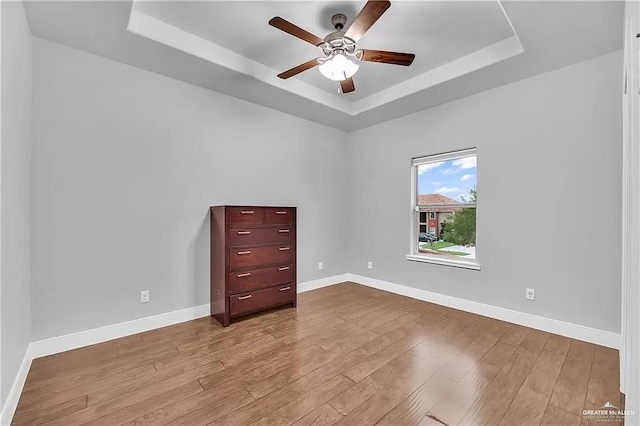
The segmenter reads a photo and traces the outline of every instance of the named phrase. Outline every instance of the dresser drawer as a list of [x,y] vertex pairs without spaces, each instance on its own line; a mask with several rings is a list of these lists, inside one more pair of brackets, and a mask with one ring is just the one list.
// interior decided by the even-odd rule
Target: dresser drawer
[[246,228],[230,229],[228,232],[228,241],[230,246],[257,244],[291,243],[293,239],[293,228],[290,226],[278,226],[280,227],[260,228]]
[[237,272],[232,272],[228,273],[229,289],[231,293],[239,293],[251,291],[258,288],[262,288],[281,283],[289,283],[294,281],[294,269],[292,264],[284,265]]
[[294,209],[290,208],[265,208],[265,224],[293,224],[295,219]]
[[228,210],[228,220],[230,228],[244,225],[261,225],[264,223],[265,213],[265,208],[247,207],[230,207]]
[[264,289],[242,294],[230,296],[230,315],[237,315],[260,310],[265,308],[272,307],[289,303],[293,303],[296,299],[296,287],[292,284],[287,284]]
[[229,265],[231,269],[246,268],[267,265],[285,264],[293,260],[295,248],[289,244],[272,246],[229,250]]

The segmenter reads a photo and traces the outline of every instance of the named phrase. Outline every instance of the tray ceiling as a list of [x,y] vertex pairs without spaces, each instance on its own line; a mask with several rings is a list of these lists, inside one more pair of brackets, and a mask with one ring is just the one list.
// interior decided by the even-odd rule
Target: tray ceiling
[[416,53],[416,60],[411,67],[364,63],[354,78],[357,90],[351,94],[337,94],[337,84],[324,79],[315,68],[288,80],[276,78],[277,73],[317,56],[320,50],[266,24],[272,16],[280,16],[322,37],[331,31],[330,18],[333,13],[345,13],[351,21],[366,2],[248,1],[26,1],[25,6],[32,33],[36,36],[204,87],[347,131],[352,131],[537,74],[607,53],[621,48],[624,4],[616,1],[565,2],[531,1],[500,2],[496,1],[396,1],[391,7],[358,43],[359,47]]
[[[405,67],[362,62],[355,78],[357,90],[347,95],[338,94],[338,84],[323,77],[317,68],[294,77],[334,95],[352,101],[361,99],[513,36],[513,32],[498,2],[449,2],[394,2],[391,7],[359,41],[357,47],[415,53],[416,58],[412,66]],[[320,49],[271,27],[267,23],[273,16],[280,16],[322,38],[334,30],[330,23],[330,17],[335,13],[345,13],[350,24],[366,1],[333,3],[310,1],[283,2],[247,1],[234,2],[168,1],[154,2],[136,2],[136,10],[230,50],[279,72],[321,55]]]

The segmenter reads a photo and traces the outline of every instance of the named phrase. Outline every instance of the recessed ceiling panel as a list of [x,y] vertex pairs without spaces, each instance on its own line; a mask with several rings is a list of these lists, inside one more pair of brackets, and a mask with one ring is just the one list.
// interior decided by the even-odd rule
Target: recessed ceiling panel
[[[317,70],[310,70],[300,78],[281,80],[274,75],[317,54],[316,48],[268,26],[267,21],[277,14],[321,36],[330,32],[330,15],[341,11],[352,19],[366,2],[219,2],[183,2],[173,3],[124,0],[110,1],[24,1],[31,33],[36,37],[65,45],[136,67],[347,131],[359,129],[614,51],[622,49],[624,1],[502,1],[503,15],[499,4],[492,1],[435,3],[427,1],[417,3],[393,0],[391,7],[361,40],[361,46],[392,50],[410,50],[419,55],[410,69],[376,64],[363,64],[355,79],[357,89],[354,94],[336,96],[333,84],[319,77]],[[391,80],[383,78],[383,72],[394,73],[400,83],[390,87]],[[400,71],[420,74],[406,81],[399,81],[411,75]],[[518,36],[511,36],[511,24]]]
[[[416,53],[416,59],[410,67],[360,62],[361,67],[355,77],[357,91],[346,95],[338,94],[338,84],[323,77],[316,68],[294,77],[335,95],[353,101],[363,98],[515,35],[497,1],[442,2],[420,1],[394,1],[390,8],[358,42],[358,47],[374,49]],[[366,2],[262,1],[216,1],[210,2],[188,1],[142,1],[136,3],[136,10],[281,72],[322,54],[321,50],[268,25],[269,18],[280,16],[322,38],[332,31],[330,19],[334,13],[344,13],[351,22]]]

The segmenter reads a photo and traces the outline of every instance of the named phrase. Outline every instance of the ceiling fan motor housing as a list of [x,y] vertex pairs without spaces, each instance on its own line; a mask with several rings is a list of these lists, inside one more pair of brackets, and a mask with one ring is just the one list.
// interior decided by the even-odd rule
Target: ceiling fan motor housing
[[329,34],[324,38],[325,44],[321,47],[326,56],[330,56],[334,54],[346,54],[353,55],[355,51],[355,46],[356,42],[352,39],[348,37],[345,37],[345,32],[343,30],[347,22],[347,17],[343,14],[336,14],[332,16],[331,21],[336,31]]
[[354,55],[356,50],[356,43],[353,39],[344,36],[344,32],[340,31],[336,31],[328,35],[324,38],[325,42],[321,47],[325,55],[337,54],[340,53],[345,54]]

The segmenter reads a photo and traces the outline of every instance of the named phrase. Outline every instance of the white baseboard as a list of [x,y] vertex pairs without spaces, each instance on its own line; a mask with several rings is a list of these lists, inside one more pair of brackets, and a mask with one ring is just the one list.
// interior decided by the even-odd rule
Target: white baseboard
[[[576,339],[616,349],[620,348],[622,337],[618,334],[556,320],[467,300],[354,274],[348,273],[300,283],[296,286],[299,293],[305,292],[349,281],[374,288],[441,305]],[[28,346],[21,366],[0,415],[0,425],[9,425],[18,403],[32,360],[41,357],[103,342],[207,316],[209,315],[209,305],[207,304],[93,329],[33,342]]]
[[21,364],[4,404],[0,413],[0,425],[5,426],[10,425],[21,395],[23,387],[27,377],[33,358],[32,354],[30,353],[31,345],[29,345],[26,350]]
[[337,284],[348,281],[352,274],[342,274],[310,281],[305,282],[297,284],[297,292],[301,293]]
[[74,333],[38,341],[31,343],[33,357],[37,358],[103,342],[155,329],[172,325],[199,318],[208,316],[210,312],[209,305],[207,304],[129,321]]
[[615,349],[619,349],[621,345],[621,335],[606,331],[530,314],[445,295],[376,279],[353,274],[346,274],[349,281],[413,298],[504,321],[521,325],[532,328]]

